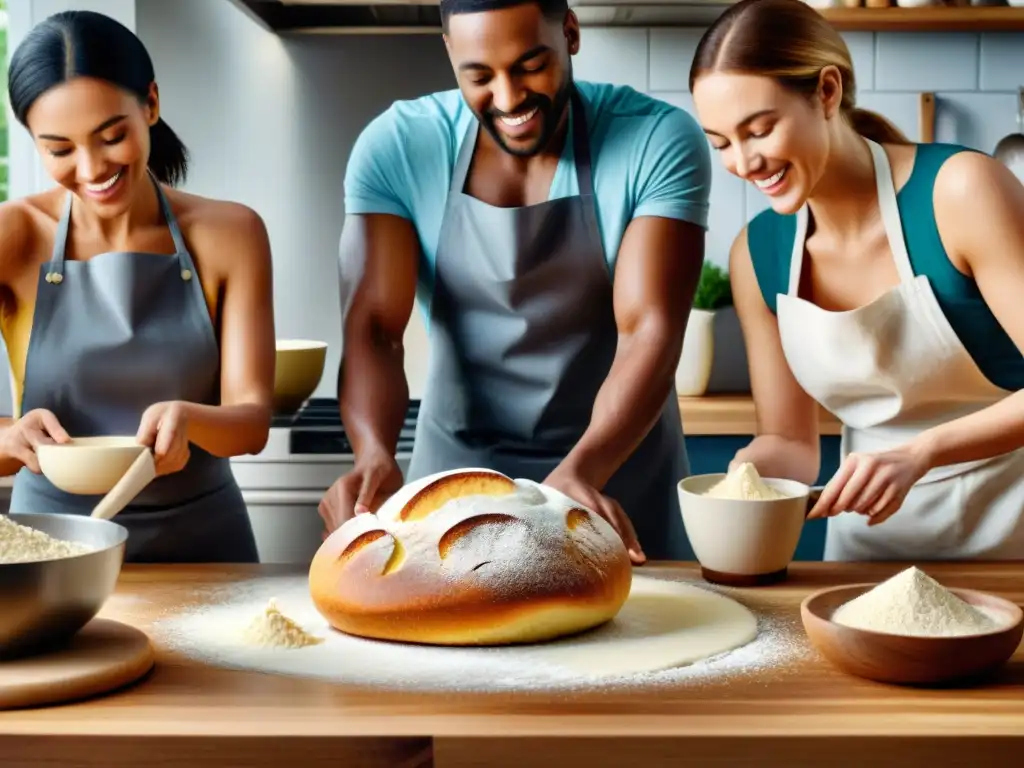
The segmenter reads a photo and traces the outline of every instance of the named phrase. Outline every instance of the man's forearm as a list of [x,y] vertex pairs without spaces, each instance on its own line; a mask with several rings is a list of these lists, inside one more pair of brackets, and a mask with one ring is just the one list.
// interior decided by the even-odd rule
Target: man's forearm
[[404,367],[404,346],[399,342],[392,342],[382,338],[374,339],[366,338],[348,340],[343,353],[344,358],[339,379],[339,402],[342,421],[357,460],[365,451],[381,450],[393,456],[408,408],[409,390]]
[[666,401],[674,390],[675,373],[681,350],[681,336],[660,322],[653,321],[640,325],[632,334],[620,336],[618,348],[609,373],[597,396],[589,426],[583,436],[564,461],[596,489],[601,489],[639,445],[659,418]]

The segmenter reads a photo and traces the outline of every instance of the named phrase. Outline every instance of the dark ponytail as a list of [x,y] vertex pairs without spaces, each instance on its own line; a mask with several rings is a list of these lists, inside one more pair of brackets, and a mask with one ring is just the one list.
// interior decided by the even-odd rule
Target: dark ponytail
[[[11,57],[8,80],[8,90],[11,107],[19,122],[26,126],[26,115],[37,99],[50,89],[77,77],[88,77],[102,80],[131,93],[144,104],[156,77],[151,59],[140,39],[125,26],[105,15],[88,11],[66,11],[51,16],[32,28]],[[188,153],[183,143],[163,120],[159,119],[150,129],[151,146],[148,166],[158,181],[174,186],[184,181],[187,175]]]
[[148,166],[157,179],[171,186],[175,186],[184,181],[187,173],[188,157],[185,145],[161,117],[150,129],[151,146]]

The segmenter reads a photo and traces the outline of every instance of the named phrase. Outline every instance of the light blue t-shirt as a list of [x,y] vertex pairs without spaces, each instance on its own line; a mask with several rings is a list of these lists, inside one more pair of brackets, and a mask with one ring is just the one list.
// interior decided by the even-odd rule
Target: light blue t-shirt
[[[606,258],[612,275],[622,236],[631,220],[642,215],[680,219],[707,228],[711,179],[711,159],[706,137],[688,112],[625,86],[575,81],[586,112],[598,222]],[[348,163],[345,180],[346,214],[393,214],[410,220],[416,228],[422,252],[417,296],[427,316],[440,229],[456,160],[469,125],[475,118],[457,88],[412,100],[398,101],[369,124],[356,141]],[[549,200],[578,195],[572,140],[567,140],[553,179]]]

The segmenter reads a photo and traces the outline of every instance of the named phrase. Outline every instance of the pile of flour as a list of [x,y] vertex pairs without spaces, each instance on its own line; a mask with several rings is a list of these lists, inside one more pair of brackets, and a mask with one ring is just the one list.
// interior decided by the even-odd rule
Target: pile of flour
[[786,498],[786,495],[765,483],[752,463],[746,462],[740,464],[726,475],[723,479],[706,491],[703,495],[714,498],[737,500],[774,500]]
[[832,617],[835,622],[849,627],[897,635],[942,637],[978,634],[999,629],[999,618],[967,603],[916,567],[910,567],[838,608]]
[[[737,649],[684,667],[630,675],[594,675],[552,662],[559,654],[552,654],[543,646],[471,648],[440,647],[369,640],[346,635],[329,627],[311,603],[306,577],[268,577],[218,588],[198,596],[206,605],[182,610],[154,624],[150,632],[154,639],[179,654],[213,666],[280,674],[377,688],[431,691],[443,690],[473,692],[596,689],[718,684],[739,677],[767,682],[778,676],[790,674],[811,657],[797,616],[770,618],[759,611],[757,637]],[[254,643],[246,630],[265,610],[272,598],[282,614],[319,642],[303,645]],[[650,633],[660,620],[641,611],[632,620],[600,628],[612,642]],[[728,594],[728,590],[694,584],[701,589]]]
[[16,523],[6,515],[0,515],[0,565],[8,564],[54,560],[81,555],[93,551],[93,547],[80,543],[56,539],[39,530]]
[[264,611],[255,617],[245,629],[244,640],[248,645],[287,648],[299,648],[321,643],[322,639],[306,631],[292,619],[284,615],[278,608],[276,599],[271,598]]

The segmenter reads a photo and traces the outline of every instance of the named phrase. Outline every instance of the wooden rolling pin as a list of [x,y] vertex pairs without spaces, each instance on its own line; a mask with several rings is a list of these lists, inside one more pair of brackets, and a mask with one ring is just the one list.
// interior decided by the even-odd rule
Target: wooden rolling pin
[[934,93],[928,92],[924,92],[919,95],[919,123],[920,141],[923,143],[933,143],[935,140],[935,114],[936,106]]

